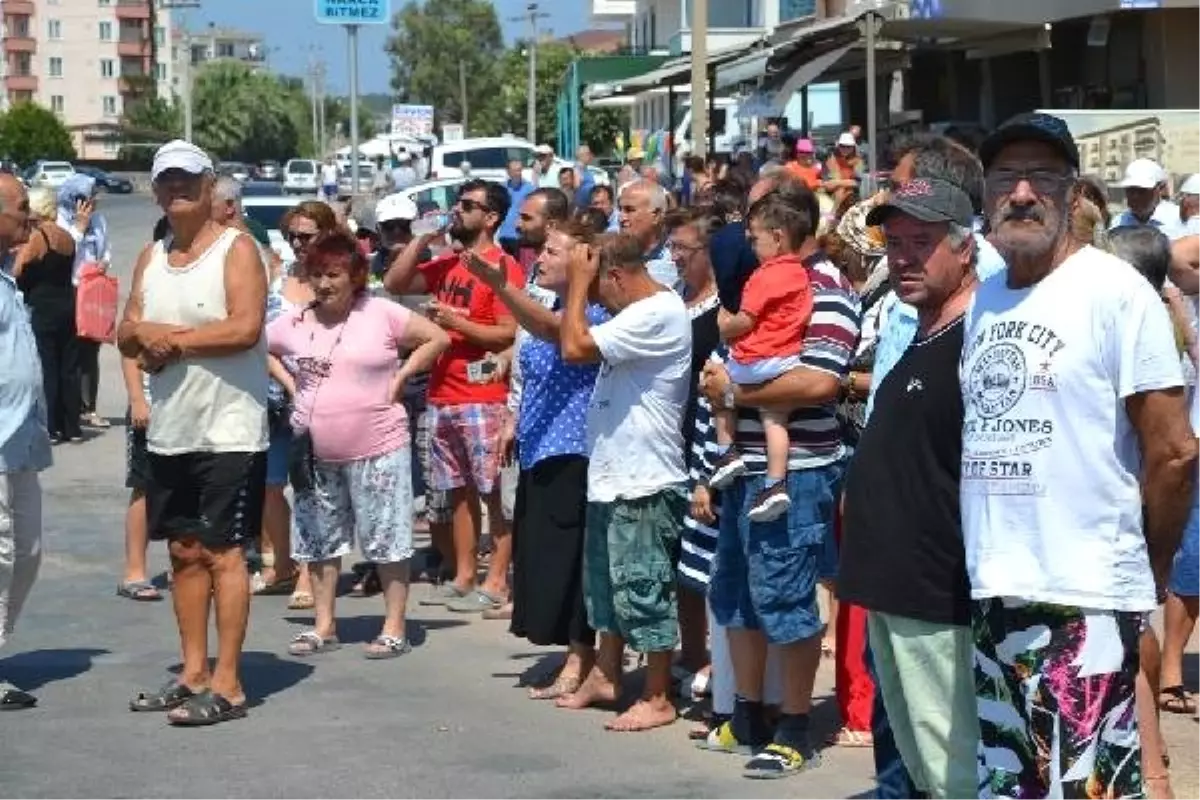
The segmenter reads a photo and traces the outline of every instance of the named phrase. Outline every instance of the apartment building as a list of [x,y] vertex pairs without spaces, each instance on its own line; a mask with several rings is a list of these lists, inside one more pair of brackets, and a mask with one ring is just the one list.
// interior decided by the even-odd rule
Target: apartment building
[[172,71],[166,43],[170,41],[170,12],[153,6],[154,0],[0,0],[3,32],[0,42],[3,52],[0,109],[21,102],[35,102],[57,113],[72,132],[79,159],[116,158],[120,147],[113,134],[126,104],[152,93],[169,97]]

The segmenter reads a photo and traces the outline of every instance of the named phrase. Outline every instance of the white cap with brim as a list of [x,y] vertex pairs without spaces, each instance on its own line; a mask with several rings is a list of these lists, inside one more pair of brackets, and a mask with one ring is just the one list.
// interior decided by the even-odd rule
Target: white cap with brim
[[165,172],[172,170],[180,170],[190,174],[197,175],[213,171],[213,162],[203,150],[191,143],[181,140],[174,140],[165,144],[156,151],[151,170],[151,178],[154,182]]
[[1200,195],[1200,173],[1192,175],[1184,181],[1180,188],[1180,194],[1191,195]]
[[554,149],[547,144],[539,144],[534,149],[534,153],[538,155],[554,155]]
[[839,137],[837,141],[837,146],[857,147],[857,142],[852,134],[848,132],[844,132]]
[[401,150],[397,155],[398,162],[403,163],[409,162],[412,160],[412,156],[409,152]]
[[375,216],[378,224],[398,220],[413,221],[420,215],[414,200],[400,194],[394,194],[382,198],[375,207]]
[[1164,169],[1153,160],[1143,158],[1134,160],[1126,166],[1123,179],[1118,185],[1119,188],[1128,188],[1151,189],[1166,181],[1167,177]]

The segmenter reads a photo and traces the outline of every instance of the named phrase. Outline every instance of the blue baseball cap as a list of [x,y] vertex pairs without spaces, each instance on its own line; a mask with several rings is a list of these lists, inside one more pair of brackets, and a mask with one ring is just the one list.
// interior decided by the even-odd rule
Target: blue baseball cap
[[1038,112],[1018,114],[1006,121],[984,140],[979,149],[979,156],[985,170],[988,169],[1000,151],[1008,144],[1019,141],[1038,141],[1049,145],[1059,152],[1077,171],[1080,166],[1080,158],[1078,148],[1067,124],[1063,119],[1052,115]]

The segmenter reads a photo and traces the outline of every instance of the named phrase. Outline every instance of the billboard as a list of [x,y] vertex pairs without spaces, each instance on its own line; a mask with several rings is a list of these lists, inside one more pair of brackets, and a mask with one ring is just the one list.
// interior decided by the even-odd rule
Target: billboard
[[434,128],[434,107],[427,105],[396,104],[392,106],[391,129],[391,134],[414,137],[421,135],[432,135]]

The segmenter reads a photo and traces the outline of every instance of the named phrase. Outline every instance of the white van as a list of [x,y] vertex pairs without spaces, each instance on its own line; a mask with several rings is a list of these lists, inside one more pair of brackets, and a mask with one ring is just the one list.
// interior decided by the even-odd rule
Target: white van
[[[525,180],[532,180],[532,166],[534,159],[534,145],[523,139],[511,136],[462,139],[437,145],[433,149],[429,168],[428,181],[462,176],[461,164],[464,160],[469,163],[472,177],[503,183],[507,177],[506,168],[510,160],[518,160],[525,166],[524,173]],[[607,185],[609,176],[602,170],[594,167],[590,169],[597,185]],[[552,174],[556,175],[561,168],[571,167],[575,164],[556,155],[552,167]]]
[[[727,154],[734,152],[739,145],[748,145],[753,147],[757,140],[756,120],[741,120],[738,115],[739,103],[738,99],[725,97],[714,100],[709,122],[710,130],[716,131],[714,153]],[[675,125],[673,125],[674,141],[678,143],[687,142],[690,148],[692,116],[690,100],[686,100],[676,111]]]

